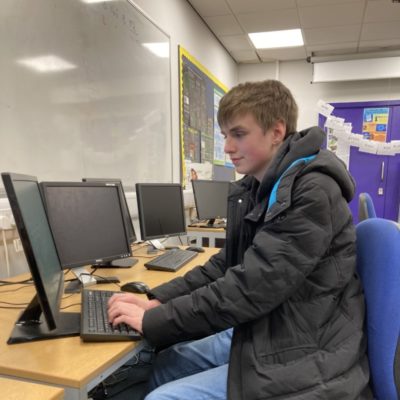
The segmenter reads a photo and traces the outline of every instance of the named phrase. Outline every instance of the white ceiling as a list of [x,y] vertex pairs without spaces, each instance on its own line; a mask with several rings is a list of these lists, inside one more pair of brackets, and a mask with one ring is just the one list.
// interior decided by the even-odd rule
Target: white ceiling
[[[319,56],[377,52],[395,50],[400,50],[400,3],[394,3],[390,0],[187,0],[197,12],[226,49],[238,63],[250,63],[269,62],[279,60],[294,60],[305,59],[310,56]],[[301,47],[256,50],[246,34],[253,32],[293,29],[301,28],[305,45]]]

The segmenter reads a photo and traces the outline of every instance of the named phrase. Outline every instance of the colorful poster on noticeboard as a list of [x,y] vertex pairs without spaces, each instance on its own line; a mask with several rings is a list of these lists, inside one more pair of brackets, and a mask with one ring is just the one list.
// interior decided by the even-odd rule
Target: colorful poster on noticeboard
[[383,107],[385,108],[365,108],[363,114],[363,133],[364,138],[371,140],[382,142],[386,142],[387,130],[389,118],[389,108]]
[[179,45],[180,77],[180,128],[182,171],[182,183],[184,187],[193,179],[213,179],[213,164],[233,169],[233,165],[223,151],[224,147],[224,140],[219,128],[217,117],[219,102],[228,89],[191,55]]

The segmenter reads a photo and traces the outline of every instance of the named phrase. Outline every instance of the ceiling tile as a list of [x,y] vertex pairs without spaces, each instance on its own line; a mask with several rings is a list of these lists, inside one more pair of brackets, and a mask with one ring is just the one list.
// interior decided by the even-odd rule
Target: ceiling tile
[[251,50],[241,50],[239,51],[235,51],[229,52],[232,56],[238,63],[243,62],[249,63],[249,62],[253,63],[260,62],[260,61],[255,51]]
[[231,14],[231,11],[227,4],[224,0],[187,0],[196,10],[202,17],[225,15]]
[[[305,58],[311,54],[320,55],[335,55],[374,51],[379,51],[400,49],[400,4],[394,4],[389,0],[188,0],[193,6],[237,62],[257,62],[257,54],[262,54],[263,61],[269,61]],[[246,33],[295,28],[301,28],[305,44],[304,48],[290,49],[273,49],[255,50]]]
[[292,8],[296,7],[296,0],[234,0],[226,0],[229,5],[234,13],[262,13],[274,10]]
[[358,44],[357,40],[352,42],[343,42],[327,44],[314,45],[306,46],[307,55],[310,56],[314,53],[321,55],[324,54],[341,54],[356,53],[358,48]]
[[298,18],[297,9],[288,9],[286,10],[276,10],[270,11],[264,14],[257,13],[245,14],[237,14],[237,17],[240,23],[246,32],[250,33],[255,32],[259,32],[277,30],[300,28],[300,23]]
[[340,25],[361,24],[362,20],[364,6],[363,3],[353,3],[349,4],[339,4],[314,7],[306,7],[298,9],[302,28],[311,28],[335,26]]
[[364,19],[364,22],[383,22],[396,21],[400,21],[400,3],[383,2],[385,3],[379,2],[368,2]]
[[270,61],[271,59],[276,60],[291,60],[306,59],[306,52],[304,46],[301,47],[286,48],[278,49],[258,49],[257,52],[260,57],[263,61]]
[[368,23],[363,25],[361,36],[361,40],[365,41],[368,40],[391,39],[400,39],[400,22],[383,22],[381,23]]
[[359,47],[364,49],[367,48],[375,48],[374,52],[375,51],[382,50],[386,51],[389,50],[395,50],[400,49],[400,43],[399,39],[381,39],[379,40],[371,40],[363,41],[365,40],[360,41],[359,46]]
[[297,0],[297,5],[298,7],[319,6],[323,5],[323,6],[331,4],[337,4],[360,3],[364,3],[365,0]]
[[225,15],[227,16],[205,17],[205,21],[213,32],[218,36],[221,35],[230,35],[241,34],[245,33],[238,23],[236,19],[233,15]]
[[322,28],[307,29],[303,29],[303,35],[305,42],[307,46],[312,45],[325,44],[343,42],[351,42],[358,41],[359,34],[360,30],[360,25],[351,25],[347,26],[341,26]]
[[230,36],[220,36],[219,38],[228,51],[249,50],[254,50],[254,48],[251,43],[250,40],[247,35],[234,35]]

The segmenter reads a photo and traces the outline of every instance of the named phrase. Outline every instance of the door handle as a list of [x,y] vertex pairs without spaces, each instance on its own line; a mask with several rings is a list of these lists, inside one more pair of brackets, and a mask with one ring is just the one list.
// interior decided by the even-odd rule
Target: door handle
[[381,164],[381,181],[384,181],[384,168],[385,164],[383,160]]

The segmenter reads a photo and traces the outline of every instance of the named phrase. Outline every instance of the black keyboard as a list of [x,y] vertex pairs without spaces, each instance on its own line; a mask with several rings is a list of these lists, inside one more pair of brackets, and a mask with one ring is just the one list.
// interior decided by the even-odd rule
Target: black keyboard
[[108,322],[107,307],[108,299],[115,293],[121,293],[119,292],[100,290],[90,290],[86,289],[82,291],[81,328],[80,336],[83,341],[122,341],[137,340],[141,339],[140,333],[126,324],[120,324],[114,327]]
[[197,256],[198,253],[188,250],[176,249],[172,249],[174,250],[169,250],[144,264],[147,269],[174,272],[176,271],[186,264],[192,259]]

